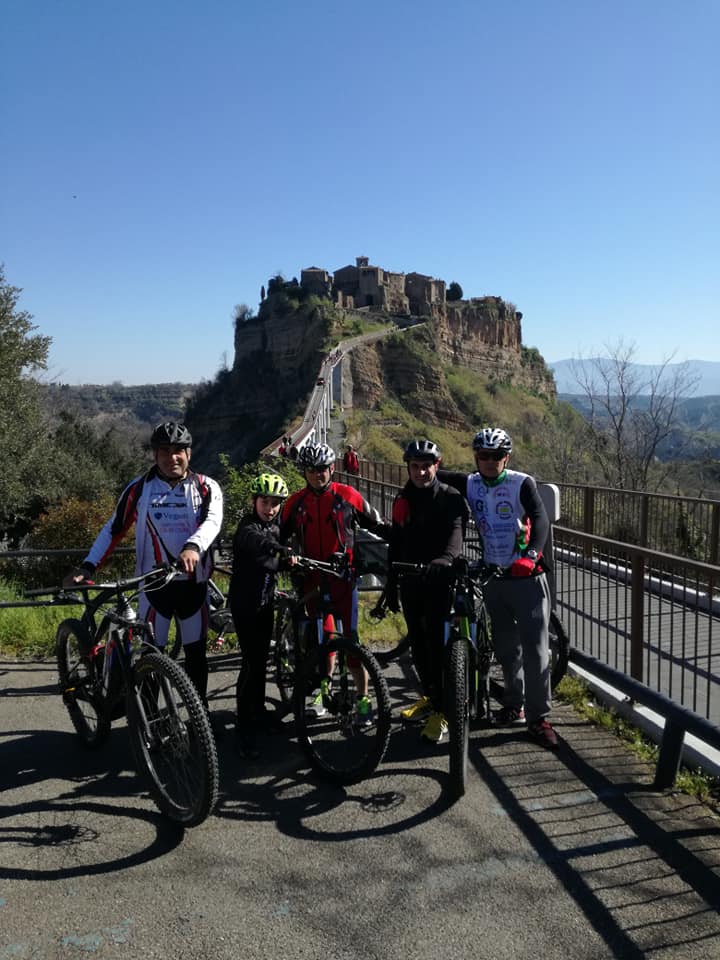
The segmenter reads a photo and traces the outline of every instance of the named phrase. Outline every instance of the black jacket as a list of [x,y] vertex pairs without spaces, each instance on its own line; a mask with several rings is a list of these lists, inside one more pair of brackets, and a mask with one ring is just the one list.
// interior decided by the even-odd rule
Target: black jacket
[[280,559],[288,550],[279,543],[279,525],[276,521],[262,522],[254,512],[244,515],[241,519],[233,539],[233,567],[229,593],[231,606],[241,608],[255,610],[272,602]]
[[394,501],[392,515],[393,521],[389,552],[389,563],[401,561],[426,564],[435,559],[445,559],[449,564],[462,553],[464,528],[467,518],[467,509],[464,499],[457,490],[436,480],[429,489],[419,490],[409,481]]

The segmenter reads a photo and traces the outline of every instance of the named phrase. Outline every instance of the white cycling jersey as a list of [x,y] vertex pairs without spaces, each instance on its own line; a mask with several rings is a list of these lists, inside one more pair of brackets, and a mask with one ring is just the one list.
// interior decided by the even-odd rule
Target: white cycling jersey
[[206,476],[189,472],[186,478],[173,486],[159,476],[157,469],[153,468],[146,474],[131,481],[121,495],[113,515],[99,533],[86,559],[95,568],[100,567],[110,555],[134,522],[136,526],[136,574],[143,573],[165,562],[174,561],[187,543],[197,547],[200,557],[195,573],[195,579],[200,582],[208,580],[213,562],[208,550],[220,532],[223,515],[223,503],[222,490],[217,482]]

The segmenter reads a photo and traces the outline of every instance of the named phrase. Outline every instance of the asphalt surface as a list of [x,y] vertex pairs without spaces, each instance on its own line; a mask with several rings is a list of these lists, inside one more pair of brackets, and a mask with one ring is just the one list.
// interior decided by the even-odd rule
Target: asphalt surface
[[[0,787],[0,960],[86,957],[323,960],[412,960],[419,956],[504,960],[508,958],[720,958],[720,823],[710,809],[683,795],[659,794],[652,789],[653,769],[632,757],[614,738],[580,720],[566,707],[554,715],[563,744],[556,754],[528,742],[522,728],[475,730],[471,736],[472,774],[467,795],[453,806],[446,800],[447,750],[423,746],[415,729],[395,725],[386,761],[372,779],[343,791],[312,779],[289,732],[262,740],[259,761],[246,764],[234,754],[232,732],[233,664],[217,660],[212,678],[214,713],[228,728],[220,742],[221,800],[208,822],[184,833],[162,820],[133,770],[124,720],[118,722],[107,745],[95,753],[80,748],[56,691],[53,664],[0,661]],[[388,676],[397,709],[412,694],[406,676],[396,667]]]

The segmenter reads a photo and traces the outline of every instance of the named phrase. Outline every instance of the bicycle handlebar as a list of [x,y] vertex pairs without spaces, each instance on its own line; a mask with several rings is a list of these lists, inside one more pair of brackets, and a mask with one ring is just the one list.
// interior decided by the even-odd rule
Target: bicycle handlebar
[[347,554],[336,554],[331,561],[321,561],[298,555],[294,555],[296,560],[295,564],[290,567],[290,571],[298,569],[310,571],[320,571],[341,579],[347,572],[349,564],[349,558]]
[[[78,582],[69,587],[53,587],[32,589],[24,592],[24,597],[41,596],[69,597],[75,594],[86,594],[92,591],[102,592],[101,591],[121,593],[148,581],[153,584],[148,589],[158,588],[167,584],[181,571],[177,565],[165,564],[137,576],[120,580],[99,583],[88,580]],[[76,602],[85,602],[79,595]]]
[[[456,558],[446,569],[460,576],[467,576],[474,580],[485,577],[489,580],[495,577],[501,577],[506,575],[507,571],[500,566],[486,564],[483,560],[471,561],[467,557],[462,556]],[[425,575],[432,564],[426,563],[392,562],[392,569],[400,573],[419,575]]]

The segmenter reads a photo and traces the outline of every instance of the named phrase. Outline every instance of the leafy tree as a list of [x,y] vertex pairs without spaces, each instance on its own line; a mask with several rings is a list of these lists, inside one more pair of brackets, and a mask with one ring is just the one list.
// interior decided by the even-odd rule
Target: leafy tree
[[[115,509],[115,497],[106,492],[87,500],[72,496],[45,510],[35,523],[24,544],[27,548],[42,550],[89,549],[100,530]],[[63,556],[56,556],[39,559],[27,564],[20,578],[25,586],[59,583],[67,570],[78,563],[80,559]],[[102,572],[110,578],[114,576],[131,576],[135,562],[134,553],[117,552]],[[133,530],[131,529],[123,545],[133,547]]]
[[47,359],[51,338],[34,333],[36,329],[28,312],[16,309],[21,289],[9,284],[5,278],[4,267],[0,264],[0,435],[3,439],[3,495],[0,504],[0,539],[15,543],[27,528],[31,517],[38,513],[38,496],[52,471],[52,457],[43,421],[39,395],[40,387],[30,374],[47,368]]
[[454,281],[448,285],[446,293],[446,300],[452,302],[461,300],[463,297],[463,290],[461,286],[458,282]]
[[252,480],[259,474],[265,472],[280,474],[285,480],[291,493],[305,485],[304,478],[290,460],[279,461],[275,460],[269,461],[258,460],[245,464],[239,468],[231,466],[227,454],[219,454],[221,468],[220,482],[223,489],[224,515],[222,538],[226,545],[230,543],[238,523],[243,514],[250,509],[252,498],[250,487]]

